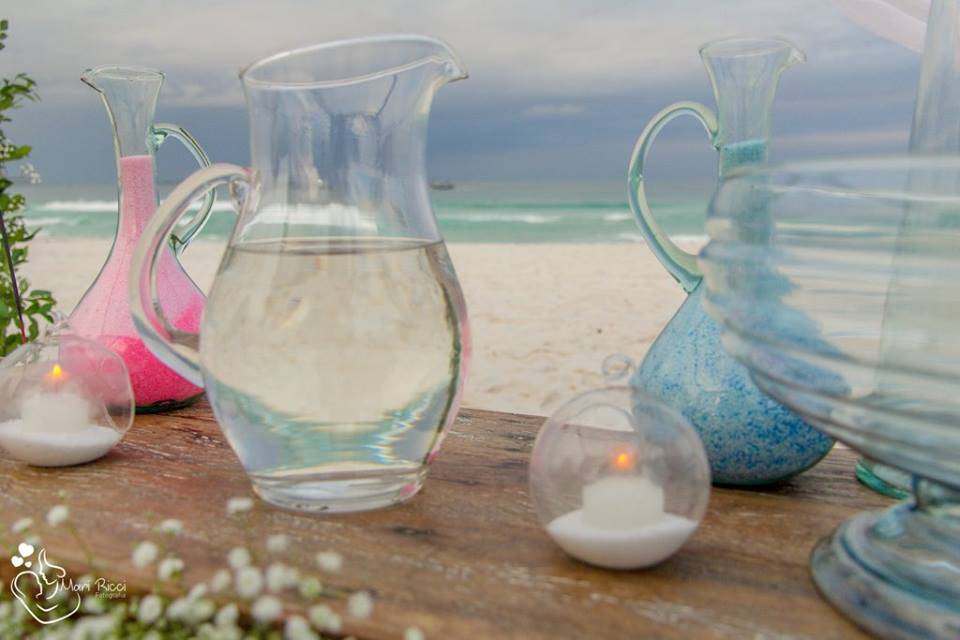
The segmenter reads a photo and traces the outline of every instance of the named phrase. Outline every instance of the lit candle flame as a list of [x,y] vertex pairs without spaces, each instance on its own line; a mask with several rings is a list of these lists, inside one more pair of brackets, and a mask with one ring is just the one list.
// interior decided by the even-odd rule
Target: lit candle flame
[[65,374],[60,364],[56,362],[51,369],[47,377],[50,381],[55,383],[59,382],[63,379]]
[[634,456],[628,452],[621,452],[616,454],[613,460],[613,465],[616,469],[625,471],[633,469],[634,465]]

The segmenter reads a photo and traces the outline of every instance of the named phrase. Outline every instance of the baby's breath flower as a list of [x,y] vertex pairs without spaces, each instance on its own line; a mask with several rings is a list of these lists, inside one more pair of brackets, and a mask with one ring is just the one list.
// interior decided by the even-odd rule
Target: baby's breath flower
[[284,626],[284,636],[285,640],[316,640],[318,637],[311,629],[306,619],[301,616],[294,615],[288,618]]
[[217,612],[216,604],[210,599],[203,598],[190,601],[190,607],[187,613],[187,621],[195,625],[208,621]]
[[183,530],[183,522],[177,519],[167,519],[162,521],[158,527],[160,532],[170,535],[179,535]]
[[184,562],[180,559],[172,556],[162,559],[158,566],[157,573],[158,578],[163,581],[169,580],[183,571],[184,567]]
[[69,509],[64,505],[57,505],[50,509],[46,516],[47,523],[52,527],[55,527],[65,522],[69,516]]
[[41,176],[32,163],[24,162],[20,168],[20,174],[28,179],[31,184],[39,184],[41,181]]
[[325,551],[317,554],[315,559],[318,566],[321,570],[332,573],[338,573],[342,568],[343,560],[341,555],[334,551]]
[[317,597],[322,593],[323,589],[322,583],[318,578],[311,576],[300,579],[299,586],[299,593],[303,598],[310,599]]
[[263,577],[259,568],[247,566],[242,568],[236,573],[235,580],[235,589],[238,595],[245,599],[252,599],[259,595],[263,587]]
[[235,497],[228,500],[227,505],[227,509],[228,515],[233,515],[251,510],[253,506],[253,500],[248,497]]
[[14,533],[20,533],[28,529],[33,526],[33,522],[32,518],[26,517],[17,520],[11,527],[11,531]]
[[269,552],[274,553],[283,553],[288,549],[289,543],[289,538],[283,534],[276,534],[268,537],[266,545]]
[[264,595],[257,599],[254,603],[251,609],[251,614],[258,623],[265,624],[269,624],[274,622],[281,617],[283,610],[282,603],[276,597],[269,595]]
[[251,556],[248,550],[243,547],[236,547],[229,552],[227,557],[228,563],[233,570],[238,570],[249,565],[251,562]]
[[161,598],[153,593],[145,597],[140,601],[137,613],[137,620],[142,624],[147,626],[152,625],[155,621],[159,619],[163,611],[163,604]]
[[42,546],[41,539],[37,534],[33,534],[28,536],[27,536],[24,542],[38,548]]
[[159,551],[157,546],[153,542],[147,541],[143,541],[136,546],[132,555],[132,562],[135,567],[142,569],[153,563],[157,558]]
[[277,592],[295,586],[299,577],[296,569],[282,563],[272,563],[268,568],[266,574],[266,582],[268,590],[272,592]]
[[183,621],[187,619],[191,604],[187,598],[179,598],[170,603],[167,609],[166,618],[172,621]]
[[229,588],[232,582],[232,575],[228,569],[220,569],[212,576],[209,582],[210,591],[214,593],[220,593]]
[[86,616],[79,619],[72,631],[71,638],[94,639],[106,638],[111,636],[115,632],[118,622],[112,615],[95,615],[93,616]]
[[150,630],[147,634],[143,636],[142,640],[163,640],[163,636],[159,631],[155,630]]
[[188,599],[195,600],[204,597],[207,593],[208,589],[206,585],[202,583],[198,583],[191,588],[188,594]]
[[369,618],[372,613],[374,605],[373,599],[367,591],[359,591],[352,594],[348,599],[348,612],[352,617],[364,619]]
[[104,602],[98,597],[93,595],[84,596],[82,603],[82,608],[85,613],[96,614],[101,614],[105,611]]
[[214,624],[218,627],[223,628],[235,626],[239,616],[239,609],[235,603],[229,603],[221,608],[216,614],[214,620]]
[[425,636],[422,630],[417,627],[413,626],[414,627],[409,627],[404,631],[403,640],[425,640]]
[[338,633],[342,626],[340,616],[326,605],[315,605],[309,609],[308,614],[311,623],[317,630]]

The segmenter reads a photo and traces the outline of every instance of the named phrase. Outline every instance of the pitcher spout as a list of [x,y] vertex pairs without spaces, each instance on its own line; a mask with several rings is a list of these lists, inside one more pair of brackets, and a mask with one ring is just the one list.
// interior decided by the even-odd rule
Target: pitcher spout
[[432,69],[437,80],[442,84],[466,78],[468,74],[458,57],[448,45],[440,40],[420,35],[387,35],[326,43],[276,54],[253,63],[242,70],[240,76],[246,88],[285,87],[291,89],[330,88],[372,81],[427,67]]
[[713,87],[719,114],[718,130],[715,143],[721,154],[726,146],[741,144],[749,148],[757,161],[765,159],[766,142],[769,137],[772,107],[780,76],[785,69],[806,61],[805,54],[789,41],[778,38],[734,38],[714,41],[701,47],[700,54],[709,75]]

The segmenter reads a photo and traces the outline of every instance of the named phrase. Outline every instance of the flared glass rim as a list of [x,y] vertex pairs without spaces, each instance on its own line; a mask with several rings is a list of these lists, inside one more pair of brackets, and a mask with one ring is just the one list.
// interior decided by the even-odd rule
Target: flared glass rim
[[126,80],[133,81],[139,80],[148,81],[163,80],[165,76],[163,72],[154,68],[137,66],[108,64],[86,69],[81,75],[81,79],[85,82],[95,79]]
[[714,58],[732,58],[765,55],[784,49],[796,51],[801,51],[794,43],[785,38],[774,36],[739,36],[715,39],[704,43],[699,49],[699,55]]
[[[450,75],[453,79],[466,78],[467,74],[459,59],[448,44],[441,39],[415,34],[388,34],[358,38],[342,39],[302,47],[270,55],[253,62],[240,70],[239,77],[245,86],[261,89],[305,89],[340,86],[358,83],[392,75],[431,62],[449,62],[454,66]],[[415,57],[408,62],[386,66],[382,69],[357,75],[332,78],[320,78],[304,81],[269,80],[256,77],[257,72],[265,69],[276,63],[296,57],[302,57],[328,50],[367,45],[385,45],[424,44],[435,47],[438,52],[443,52],[442,56],[432,55]]]

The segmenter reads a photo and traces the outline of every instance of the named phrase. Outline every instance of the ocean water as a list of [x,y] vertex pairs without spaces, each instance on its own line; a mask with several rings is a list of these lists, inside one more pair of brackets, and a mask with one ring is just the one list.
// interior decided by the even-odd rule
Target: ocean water
[[[442,234],[448,242],[574,243],[643,241],[628,205],[625,182],[566,182],[495,183],[489,182],[457,183],[452,190],[433,190],[431,194]],[[116,187],[111,185],[45,186],[21,187],[28,203],[25,217],[32,228],[40,227],[42,237],[112,237],[116,224]],[[654,198],[651,203],[661,225],[674,238],[703,238],[704,214],[707,199],[701,188],[696,193]],[[222,239],[228,236],[236,218],[230,201],[221,196],[200,238]],[[161,185],[161,197],[172,185]]]

